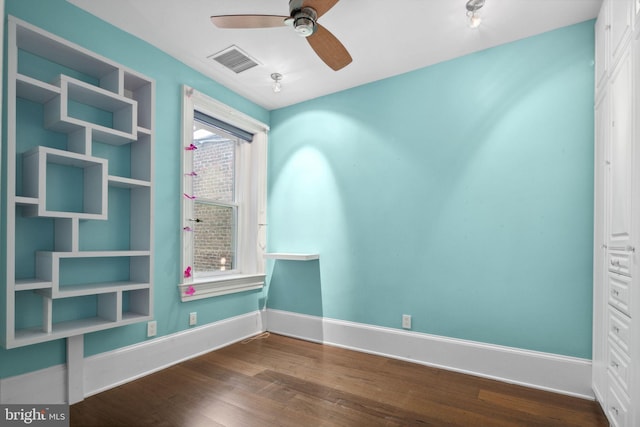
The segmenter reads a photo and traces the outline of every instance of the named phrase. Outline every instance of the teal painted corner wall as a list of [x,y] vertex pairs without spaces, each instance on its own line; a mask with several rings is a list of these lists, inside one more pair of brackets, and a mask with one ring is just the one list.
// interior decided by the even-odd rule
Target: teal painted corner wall
[[[199,326],[256,310],[263,299],[262,292],[251,292],[184,303],[180,302],[177,285],[180,277],[180,203],[181,189],[180,158],[181,85],[186,84],[233,107],[265,123],[269,123],[269,112],[232,92],[152,46],[104,22],[63,0],[6,0],[6,13],[33,24],[155,79],[156,83],[155,169],[154,256],[154,316],[158,323],[158,337],[188,329],[188,312],[197,311]],[[65,341],[56,341],[10,350],[0,349],[0,379],[66,362]],[[89,356],[147,340],[145,323],[85,335],[85,355]],[[6,282],[3,274],[0,280],[1,293],[4,297]],[[6,96],[4,97],[3,120],[6,125]],[[2,186],[2,204],[6,198],[6,188]],[[6,239],[2,234],[3,254]],[[6,131],[3,135],[3,148],[6,140]],[[6,178],[3,174],[1,181],[4,185]],[[4,315],[1,321],[4,329]],[[6,163],[6,155],[1,160]]]
[[[156,79],[155,295],[154,308],[160,336],[187,329],[187,313],[197,310],[200,325],[258,309],[264,296],[260,291],[181,304],[176,286],[179,279],[179,193],[180,85],[186,84],[271,125],[269,160],[269,251],[320,252],[320,261],[271,263],[267,305],[273,308],[388,327],[400,327],[401,314],[412,314],[415,331],[587,358],[591,352],[591,274],[593,162],[593,22],[580,24],[269,113],[153,47],[76,8],[63,0],[6,0],[6,12]],[[65,362],[65,341],[59,341],[11,350],[0,349],[0,379]],[[147,340],[144,323],[86,335],[86,356]]]
[[412,314],[414,331],[583,358],[591,358],[593,201],[593,87],[594,33],[592,20],[272,112],[269,157],[268,247],[270,252],[319,252],[320,261],[303,266],[291,261],[271,263],[267,307],[386,327],[401,328],[401,314]]

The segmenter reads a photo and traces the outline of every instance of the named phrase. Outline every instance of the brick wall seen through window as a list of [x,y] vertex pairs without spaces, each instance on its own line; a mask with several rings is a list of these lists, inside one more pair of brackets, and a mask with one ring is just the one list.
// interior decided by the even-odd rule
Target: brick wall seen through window
[[236,141],[230,140],[202,141],[193,153],[193,168],[197,175],[193,179],[193,190],[196,197],[194,201],[194,215],[201,222],[194,222],[192,227],[194,231],[194,267],[195,272],[232,270],[235,266],[235,229],[236,213],[234,207],[218,204],[214,202],[233,203],[235,200],[234,192],[235,184],[235,155]]

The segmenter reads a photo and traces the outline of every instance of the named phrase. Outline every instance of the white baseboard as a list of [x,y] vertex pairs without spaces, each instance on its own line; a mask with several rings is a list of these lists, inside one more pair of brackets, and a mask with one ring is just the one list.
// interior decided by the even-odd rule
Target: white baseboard
[[[267,330],[276,333],[368,353],[376,354],[417,363],[588,399],[594,398],[591,388],[591,362],[588,360],[443,337],[413,332],[299,314],[270,309],[266,311],[257,311],[97,355],[84,359],[83,393],[86,397],[117,386],[183,361],[228,345]],[[65,403],[67,399],[67,369],[64,364],[0,380],[0,404]]]
[[267,330],[271,332],[326,344],[379,355],[525,386],[587,399],[595,399],[591,387],[591,361],[583,359],[444,337],[395,329],[374,326],[270,309],[267,312]]
[[[231,344],[264,331],[263,312],[257,311],[206,325],[93,356],[84,359],[84,380],[82,386],[86,397],[117,386],[194,357]],[[58,365],[52,367],[0,380],[0,403],[5,404],[15,403],[24,404],[46,403],[53,404],[67,402],[67,365]]]
[[57,404],[66,402],[67,393],[66,389],[67,377],[66,365],[57,365],[51,367],[11,377],[0,379],[0,404]]

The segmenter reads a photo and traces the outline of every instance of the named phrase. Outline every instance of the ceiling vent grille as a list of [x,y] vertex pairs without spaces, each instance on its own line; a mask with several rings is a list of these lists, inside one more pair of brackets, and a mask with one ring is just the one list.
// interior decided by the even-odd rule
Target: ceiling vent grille
[[240,73],[256,66],[260,64],[236,46],[234,45],[208,57],[237,73]]

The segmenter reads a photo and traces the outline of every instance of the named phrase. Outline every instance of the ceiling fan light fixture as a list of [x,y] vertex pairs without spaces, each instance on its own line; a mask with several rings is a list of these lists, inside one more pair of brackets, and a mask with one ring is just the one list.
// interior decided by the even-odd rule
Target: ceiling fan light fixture
[[475,29],[479,27],[482,21],[482,19],[478,12],[468,13],[469,19],[469,27],[473,29]]
[[473,29],[477,28],[481,25],[482,19],[480,15],[479,10],[484,6],[485,0],[469,0],[466,4],[467,14],[468,19],[469,17],[469,27]]
[[282,74],[278,73],[273,73],[271,74],[271,78],[273,81],[272,88],[274,93],[279,93],[282,89],[280,81],[282,80]]

